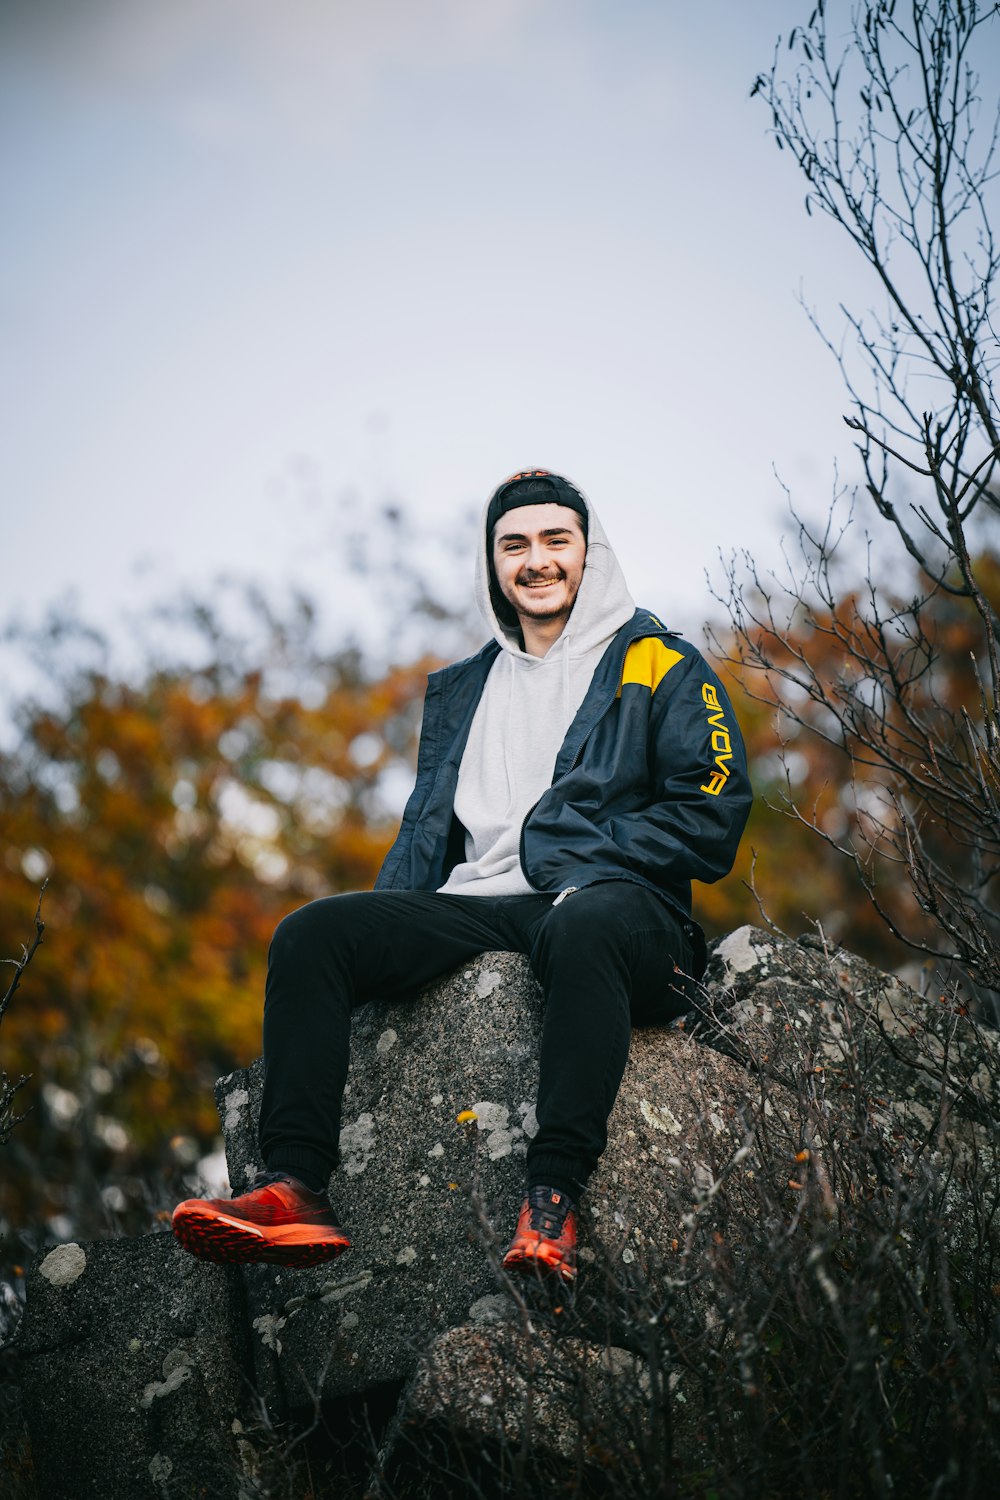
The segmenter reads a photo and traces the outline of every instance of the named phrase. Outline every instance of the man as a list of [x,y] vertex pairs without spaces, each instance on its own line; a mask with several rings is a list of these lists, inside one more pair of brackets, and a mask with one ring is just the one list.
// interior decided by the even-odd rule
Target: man
[[687,1007],[686,988],[704,968],[704,939],[691,918],[691,880],[715,881],[731,868],[751,800],[742,741],[723,687],[697,651],[633,602],[594,510],[569,480],[532,469],[503,482],[486,505],[476,576],[477,599],[495,638],[476,655],[432,675],[426,699],[415,787],[374,891],[318,899],[280,922],[271,945],[264,1017],[264,1083],[259,1135],[265,1168],[248,1192],[231,1200],[189,1200],[174,1210],[173,1229],[187,1250],[209,1260],[314,1265],[350,1247],[324,1194],[336,1161],[352,1008],[368,999],[410,993],[485,950],[526,953],[544,994],[536,1133],[527,1150],[527,1193],[504,1265],[511,1269],[575,1275],[576,1205],[606,1143],[606,1124],[626,1065],[631,1026],[666,1022]]

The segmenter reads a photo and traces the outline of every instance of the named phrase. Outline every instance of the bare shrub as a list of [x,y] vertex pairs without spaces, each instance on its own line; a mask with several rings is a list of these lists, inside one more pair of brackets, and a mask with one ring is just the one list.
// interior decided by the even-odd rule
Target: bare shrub
[[[23,947],[21,957],[17,959],[7,958],[0,961],[13,966],[14,972],[7,989],[0,1000],[0,1025],[3,1020],[11,1001],[19,986],[21,978],[30,963],[43,939],[45,925],[41,918],[41,905],[45,887],[44,883],[38,899],[34,922],[35,929],[31,944]],[[5,1070],[0,1067],[0,1145],[6,1145],[15,1127],[24,1119],[27,1112],[15,1114],[14,1103],[17,1096],[30,1080],[30,1075],[22,1075],[15,1080],[11,1079]]]
[[[498,1261],[503,1249],[486,1221],[481,1231],[507,1307],[497,1323],[446,1334],[420,1377],[424,1386],[404,1433],[409,1459],[381,1471],[379,1494],[697,1496],[713,1494],[733,1500],[783,1495],[972,1497],[987,1494],[1000,1464],[1000,1129],[995,1112],[976,1120],[956,1115],[953,1100],[968,1093],[962,1048],[926,1050],[922,1065],[934,1068],[940,1106],[921,1120],[880,1096],[876,1053],[899,1043],[888,1018],[865,1010],[862,1023],[839,1029],[839,1065],[831,1070],[790,1046],[782,1071],[795,1088],[773,1082],[773,1058],[747,1057],[748,1093],[734,1129],[721,1135],[702,1099],[697,1134],[679,1145],[672,1163],[654,1169],[661,1215],[628,1263],[604,1243],[572,1289],[506,1278]],[[1000,1086],[994,1049],[987,1049],[977,1086],[990,1092]],[[723,1020],[707,997],[702,1025],[719,1030]]]
[[749,557],[730,563],[725,594],[733,633],[719,644],[751,693],[777,706],[786,738],[817,736],[843,753],[845,775],[837,815],[846,814],[847,833],[796,795],[790,778],[785,809],[846,856],[892,933],[937,963],[941,974],[992,1009],[1000,992],[1000,912],[995,891],[1000,859],[1000,652],[997,635],[1000,417],[995,386],[998,358],[996,303],[1000,253],[993,226],[998,202],[998,101],[988,42],[997,40],[1000,6],[944,0],[866,0],[850,9],[819,0],[806,25],[796,26],[754,88],[770,110],[774,137],[804,174],[807,210],[826,216],[872,271],[873,304],[865,311],[843,308],[843,336],[824,331],[815,312],[809,314],[839,364],[850,405],[847,416],[876,529],[859,556],[845,557],[852,538],[836,504],[827,525],[810,523],[793,509],[797,535],[783,574],[762,575]]

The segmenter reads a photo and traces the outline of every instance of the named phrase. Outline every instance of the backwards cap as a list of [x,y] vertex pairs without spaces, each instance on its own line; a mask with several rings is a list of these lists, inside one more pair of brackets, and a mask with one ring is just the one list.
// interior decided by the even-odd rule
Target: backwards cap
[[578,490],[562,476],[540,469],[519,472],[509,477],[497,488],[488,506],[486,520],[486,535],[488,548],[496,525],[503,515],[512,509],[531,504],[555,503],[571,509],[579,515],[585,539],[587,535],[589,518],[586,503]]

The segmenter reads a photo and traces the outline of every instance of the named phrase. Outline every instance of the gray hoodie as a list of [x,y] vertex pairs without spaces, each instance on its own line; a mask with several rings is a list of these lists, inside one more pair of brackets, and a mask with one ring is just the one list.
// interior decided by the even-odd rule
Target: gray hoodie
[[465,830],[465,861],[454,868],[441,891],[472,896],[533,894],[519,862],[520,831],[525,817],[552,781],[555,758],[590,684],[595,669],[614,635],[636,610],[619,565],[591,503],[584,497],[588,512],[588,543],[584,572],[570,618],[558,640],[541,659],[522,650],[519,630],[505,627],[494,612],[489,589],[491,539],[486,533],[484,509],[475,581],[476,601],[485,621],[502,648],[488,677],[471,726],[459,773],[453,810]]

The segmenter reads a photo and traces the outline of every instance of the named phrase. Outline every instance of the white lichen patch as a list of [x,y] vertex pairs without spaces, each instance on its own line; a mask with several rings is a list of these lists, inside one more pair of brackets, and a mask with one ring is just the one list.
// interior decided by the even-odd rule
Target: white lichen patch
[[341,1129],[340,1142],[341,1164],[348,1177],[358,1175],[366,1169],[374,1146],[375,1133],[373,1116],[369,1113],[362,1113],[355,1122],[346,1125]]
[[428,1157],[437,1158],[444,1156],[444,1146],[439,1140],[427,1152]]
[[842,1012],[824,1000],[820,1007],[820,1011],[824,1032],[820,1039],[820,1054],[826,1061],[841,1061],[849,1056],[852,1040],[845,1026]]
[[501,1294],[486,1294],[478,1299],[470,1306],[467,1316],[467,1322],[478,1325],[487,1325],[507,1322],[511,1319],[514,1305],[509,1298]]
[[62,1288],[75,1282],[83,1273],[86,1267],[86,1255],[77,1242],[69,1242],[54,1249],[44,1258],[39,1267],[40,1274],[54,1287]]
[[439,1093],[437,1093],[432,1096],[430,1101],[432,1106],[439,1107],[444,1102],[443,1095]]
[[892,1106],[895,1113],[905,1121],[914,1121],[925,1130],[930,1131],[937,1122],[936,1114],[926,1105],[915,1099],[904,1101],[895,1101]]
[[226,1132],[231,1132],[236,1130],[240,1127],[242,1119],[240,1111],[249,1104],[249,1092],[243,1088],[238,1088],[225,1095],[224,1102],[224,1114],[223,1127]]
[[728,935],[719,943],[715,953],[724,960],[728,977],[736,973],[747,972],[769,956],[773,950],[768,946],[755,946],[752,940],[754,929],[749,926],[743,926]]
[[[524,1123],[518,1124],[510,1122],[510,1107],[499,1102],[482,1100],[474,1103],[471,1108],[476,1117],[476,1127],[485,1137],[487,1151],[490,1160],[500,1160],[512,1154],[525,1154],[526,1147]],[[530,1105],[525,1105],[523,1118],[525,1122],[529,1111],[533,1114]],[[537,1131],[537,1120],[533,1128]]]
[[643,1098],[639,1100],[641,1116],[651,1128],[667,1135],[678,1135],[682,1133],[683,1127],[666,1105],[653,1105],[647,1099]]
[[912,1005],[907,1002],[907,998],[898,986],[890,985],[879,997],[875,1010],[877,1022],[889,1037],[909,1037],[913,1022]]
[[272,1314],[264,1314],[253,1320],[253,1328],[259,1335],[265,1347],[272,1349],[279,1355],[282,1351],[282,1345],[278,1335],[288,1319]]
[[177,1390],[191,1375],[194,1363],[191,1355],[185,1349],[173,1348],[165,1357],[161,1366],[163,1377],[162,1381],[149,1383],[145,1387],[140,1402],[142,1408],[147,1411],[154,1401],[162,1398]]
[[396,1263],[402,1266],[407,1266],[413,1264],[417,1258],[417,1252],[415,1246],[409,1245],[400,1249],[396,1256]]
[[193,1356],[185,1349],[176,1346],[166,1354],[161,1366],[164,1377],[168,1378],[175,1370],[194,1367],[195,1362]]
[[340,1321],[339,1327],[345,1331],[350,1331],[359,1326],[360,1320],[358,1314],[352,1311],[348,1311],[343,1316]]
[[161,1486],[166,1484],[173,1472],[173,1462],[167,1454],[156,1453],[149,1462],[148,1471],[154,1485]]
[[733,1008],[731,1016],[731,1023],[736,1030],[747,1032],[758,1026],[764,1028],[769,1027],[775,1018],[773,1008],[751,997],[740,1000]]
[[475,988],[476,996],[480,999],[484,999],[492,995],[501,982],[501,976],[499,972],[494,970],[487,970],[479,973]]
[[324,1284],[320,1301],[327,1304],[335,1303],[358,1291],[364,1290],[372,1280],[373,1272],[366,1270],[340,1281],[332,1281]]
[[422,1173],[418,1179],[418,1185],[422,1188],[429,1186],[431,1179],[427,1173]]
[[535,1103],[530,1101],[523,1101],[517,1106],[522,1118],[521,1128],[525,1136],[530,1139],[534,1138],[539,1129],[536,1113]]
[[376,1044],[376,1051],[381,1055],[385,1055],[397,1045],[399,1038],[395,1030],[391,1028],[387,1028],[380,1036]]

